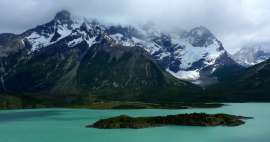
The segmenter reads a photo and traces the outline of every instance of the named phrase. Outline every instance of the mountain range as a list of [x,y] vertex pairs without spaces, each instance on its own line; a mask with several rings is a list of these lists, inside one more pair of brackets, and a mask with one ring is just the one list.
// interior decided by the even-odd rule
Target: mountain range
[[268,46],[265,47],[257,44],[253,45],[250,45],[242,48],[232,56],[232,57],[235,61],[243,66],[247,67],[255,65],[267,60],[268,59],[270,58],[270,51]]
[[[91,100],[130,100],[159,101],[163,100],[184,101],[205,101],[215,99],[217,94],[217,90],[222,90],[221,97],[216,100],[225,100],[222,98],[241,92],[245,92],[245,88],[251,89],[250,86],[266,88],[267,82],[263,81],[268,68],[268,61],[263,62],[257,66],[246,69],[235,61],[224,48],[221,42],[207,28],[200,26],[187,31],[171,33],[162,32],[153,26],[146,25],[142,26],[133,26],[104,24],[97,21],[79,17],[73,15],[69,12],[64,10],[59,12],[51,21],[47,23],[28,30],[20,34],[0,34],[0,93],[7,94],[43,96],[55,98],[61,96],[84,96],[80,101]],[[230,82],[233,80],[236,84],[235,91],[230,91]],[[65,97],[65,101],[69,102],[73,100],[69,97]],[[258,77],[258,81],[254,84],[253,79]]]
[[19,35],[9,34],[1,34],[1,91],[11,93],[49,94],[52,95],[57,94],[72,95],[80,94],[97,96],[106,98],[107,95],[114,96],[118,98],[127,98],[131,99],[146,94],[150,95],[167,94],[183,94],[189,90],[200,90],[200,88],[186,81],[176,79],[160,67],[152,58],[151,54],[138,45],[129,45],[130,41],[129,42],[125,39],[117,41],[116,32],[127,32],[125,36],[128,37],[136,33],[131,31],[131,27],[106,27],[95,21],[90,21],[72,16],[68,11],[62,11],[57,14],[53,20],[48,23],[29,30]]

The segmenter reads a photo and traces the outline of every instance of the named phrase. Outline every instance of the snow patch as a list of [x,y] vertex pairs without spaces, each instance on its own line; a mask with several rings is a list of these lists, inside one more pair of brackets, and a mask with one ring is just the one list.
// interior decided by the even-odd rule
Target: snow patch
[[72,30],[68,29],[68,25],[66,24],[64,25],[58,26],[57,29],[57,33],[58,33],[62,36],[59,38],[58,39],[57,41],[58,41],[64,38],[72,33]]
[[91,37],[93,38],[90,38],[87,40],[86,41],[90,48],[94,43],[95,45],[95,41],[96,37]]
[[197,80],[201,77],[200,76],[199,70],[187,71],[180,71],[176,72],[176,73],[168,69],[166,69],[166,71],[173,75],[175,77],[179,79],[192,81]]
[[174,55],[180,58],[177,58],[180,60],[182,64],[180,66],[181,69],[187,69],[191,67],[193,63],[194,63],[202,59],[204,59],[204,63],[207,65],[213,65],[216,61],[216,59],[225,53],[225,50],[219,51],[218,50],[220,46],[217,41],[214,41],[213,44],[210,45],[206,47],[195,47],[190,44],[187,40],[179,39],[173,39],[172,41],[178,45],[179,46],[183,47],[185,48],[180,48],[175,51]]
[[166,52],[159,54],[159,59],[162,59],[171,55],[169,52]]
[[71,47],[73,47],[78,44],[82,42],[83,41],[82,38],[78,38],[73,40],[69,42],[68,41],[68,46]]
[[35,32],[34,32],[29,36],[27,37],[28,41],[32,44],[32,48],[31,51],[35,51],[40,49],[41,48],[49,45],[50,43],[51,38],[52,40],[53,35],[49,35],[48,37],[41,35]]
[[109,35],[117,44],[120,44],[124,46],[130,47],[131,46],[135,46],[135,44],[133,40],[128,38],[124,38],[124,35],[123,35],[119,33],[115,33],[117,34]]

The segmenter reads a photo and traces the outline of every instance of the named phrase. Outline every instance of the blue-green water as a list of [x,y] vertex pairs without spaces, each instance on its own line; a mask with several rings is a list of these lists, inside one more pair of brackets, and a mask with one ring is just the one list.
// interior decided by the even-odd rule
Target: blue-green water
[[[50,109],[1,111],[0,112],[0,142],[270,142],[270,104],[264,103],[245,103],[243,104],[230,104],[224,107],[216,109],[199,109],[177,110],[161,110],[157,109],[151,110],[98,110],[76,109]],[[85,126],[94,122],[99,119],[124,114],[135,116],[152,116],[174,114],[185,113],[189,113],[192,112],[221,113],[226,113],[238,115],[251,116],[255,119],[248,120],[246,124],[238,127],[198,127],[172,126],[132,130],[133,129],[109,130],[104,130],[88,128],[85,128]]]

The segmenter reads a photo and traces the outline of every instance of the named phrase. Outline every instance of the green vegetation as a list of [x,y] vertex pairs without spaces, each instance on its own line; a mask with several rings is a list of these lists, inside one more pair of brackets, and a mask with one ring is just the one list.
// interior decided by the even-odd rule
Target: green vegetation
[[101,109],[176,109],[199,108],[213,108],[222,107],[224,104],[214,103],[193,103],[171,102],[157,102],[153,103],[138,101],[105,101],[102,99],[98,99],[98,97],[89,95],[90,96],[80,95],[44,95],[32,94],[10,95],[4,94],[6,95],[0,95],[0,109],[9,109],[32,108],[50,108],[55,107],[74,108],[78,108]]
[[0,109],[15,109],[22,108],[23,104],[22,106],[22,100],[18,98],[13,96],[1,95],[0,96]]
[[134,102],[119,102],[113,101],[115,102],[96,102],[83,105],[78,105],[72,106],[70,107],[77,108],[82,108],[101,109],[180,109],[197,108],[216,108],[224,106],[222,105],[224,104],[212,103],[152,103]]
[[262,63],[249,68],[240,72],[231,75],[231,79],[225,81],[214,85],[207,88],[208,99],[211,100],[218,99],[225,102],[255,102],[253,101],[260,102],[269,102],[270,100],[270,94],[269,96],[270,88],[270,60],[269,60]]
[[0,76],[3,80],[0,84],[5,87],[0,88],[0,92],[5,93],[10,93],[18,95],[25,94],[33,94],[38,95],[43,94],[48,97],[55,96],[56,99],[59,96],[87,96],[84,98],[95,96],[100,100],[109,101],[113,100],[126,101],[146,101],[151,99],[158,100],[162,100],[166,98],[173,100],[177,97],[181,98],[187,96],[197,95],[202,89],[199,87],[185,81],[178,80],[163,70],[153,61],[151,59],[143,49],[136,47],[129,48],[116,45],[112,45],[107,42],[96,44],[89,48],[87,43],[83,42],[72,48],[66,48],[61,45],[54,45],[47,47],[35,54],[31,55],[31,58],[27,58],[27,53],[25,56],[21,55],[16,58],[12,58],[13,56],[9,58],[0,58],[0,62],[12,62],[7,66],[3,66],[5,73],[4,77]]

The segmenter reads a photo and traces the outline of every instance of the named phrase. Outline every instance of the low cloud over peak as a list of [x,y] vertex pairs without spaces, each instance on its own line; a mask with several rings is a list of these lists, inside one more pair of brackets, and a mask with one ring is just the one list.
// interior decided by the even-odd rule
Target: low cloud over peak
[[134,24],[143,24],[151,21],[157,25],[161,30],[184,29],[189,29],[201,25],[205,26],[213,32],[223,43],[225,48],[232,53],[238,50],[244,45],[250,42],[262,42],[264,43],[269,41],[270,33],[270,19],[266,17],[270,17],[270,1],[266,0],[180,0],[171,0],[169,1],[161,0],[82,0],[78,1],[70,0],[0,0],[0,16],[1,20],[0,25],[0,33],[9,32],[20,33],[39,24],[45,23],[52,19],[58,11],[66,9],[75,14],[111,23]]

